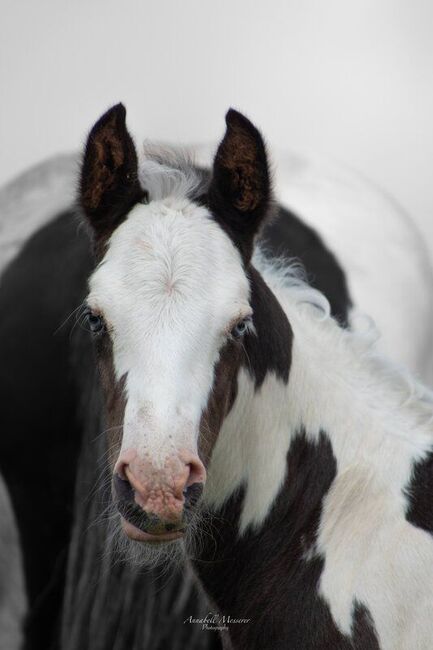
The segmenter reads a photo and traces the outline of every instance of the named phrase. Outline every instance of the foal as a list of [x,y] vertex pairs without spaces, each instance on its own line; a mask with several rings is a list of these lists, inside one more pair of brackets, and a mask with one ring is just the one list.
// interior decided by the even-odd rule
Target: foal
[[80,204],[93,234],[97,267],[90,277],[86,316],[94,341],[105,399],[113,469],[113,495],[122,529],[132,545],[157,559],[185,550],[214,607],[225,646],[232,649],[430,648],[433,635],[433,446],[431,397],[423,388],[379,357],[365,338],[342,329],[330,315],[327,300],[300,280],[292,267],[273,263],[254,247],[255,238],[272,212],[272,195],[266,150],[260,133],[244,116],[231,109],[226,116],[227,130],[216,154],[211,175],[197,169],[181,156],[149,150],[139,165],[134,145],[126,128],[124,107],[118,104],[99,120],[89,135],[81,171]]

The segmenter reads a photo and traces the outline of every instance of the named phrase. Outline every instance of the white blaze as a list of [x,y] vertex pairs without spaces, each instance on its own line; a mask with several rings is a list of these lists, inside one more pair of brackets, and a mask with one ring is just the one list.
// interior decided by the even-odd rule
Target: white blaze
[[230,239],[214,221],[206,209],[183,199],[168,198],[135,207],[112,235],[106,254],[90,280],[89,305],[103,314],[113,343],[114,368],[117,380],[126,375],[127,400],[122,448],[135,448],[141,455],[149,454],[158,462],[175,448],[196,449],[199,421],[213,383],[214,367],[226,338],[228,323],[249,313],[249,284],[243,268],[240,255]]

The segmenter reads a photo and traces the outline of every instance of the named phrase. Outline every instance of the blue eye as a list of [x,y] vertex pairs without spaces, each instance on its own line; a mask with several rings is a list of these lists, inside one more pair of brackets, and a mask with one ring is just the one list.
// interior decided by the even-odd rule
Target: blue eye
[[89,329],[93,334],[97,334],[102,333],[105,329],[105,324],[103,319],[99,314],[94,313],[89,309],[85,313],[85,318]]
[[238,340],[243,337],[251,326],[251,318],[247,317],[238,322],[231,330],[231,337]]

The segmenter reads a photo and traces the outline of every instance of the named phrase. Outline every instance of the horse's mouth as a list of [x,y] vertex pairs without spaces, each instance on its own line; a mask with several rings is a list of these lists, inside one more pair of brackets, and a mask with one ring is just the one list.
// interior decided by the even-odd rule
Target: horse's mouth
[[157,534],[146,532],[134,525],[123,516],[121,518],[122,527],[125,534],[132,540],[146,543],[157,544],[172,542],[181,539],[184,535],[184,530],[182,529],[169,532],[162,532]]
[[129,538],[136,541],[154,544],[173,542],[182,538],[200,499],[203,488],[203,484],[194,484],[189,487],[185,495],[185,502],[183,511],[179,517],[174,520],[162,518],[154,513],[144,511],[135,500],[135,493],[128,481],[123,480],[116,474],[113,479],[115,499],[115,504],[120,515],[123,531]]
[[153,514],[145,513],[137,504],[123,501],[118,501],[116,505],[121,517],[122,529],[131,540],[155,544],[176,541],[184,536],[184,522],[172,523],[163,521]]

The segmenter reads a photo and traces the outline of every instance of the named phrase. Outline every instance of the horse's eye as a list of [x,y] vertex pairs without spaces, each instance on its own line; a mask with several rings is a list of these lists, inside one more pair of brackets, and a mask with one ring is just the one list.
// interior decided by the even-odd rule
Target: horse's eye
[[94,313],[89,309],[85,313],[85,317],[89,330],[94,334],[98,334],[102,333],[105,329],[105,324],[103,319],[99,314]]
[[251,326],[252,322],[251,317],[247,317],[238,322],[232,329],[230,334],[232,338],[237,340],[243,337]]

